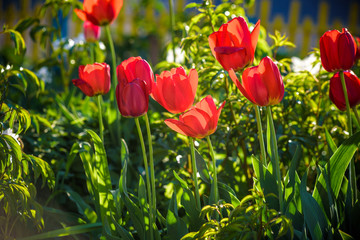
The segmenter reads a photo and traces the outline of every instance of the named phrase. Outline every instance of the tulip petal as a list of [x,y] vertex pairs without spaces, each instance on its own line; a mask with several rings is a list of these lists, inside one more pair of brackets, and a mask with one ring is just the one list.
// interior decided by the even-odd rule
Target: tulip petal
[[88,14],[84,11],[80,9],[74,9],[74,10],[76,14],[82,21],[86,21],[88,20],[87,15]]
[[183,135],[191,137],[195,137],[196,136],[192,131],[192,129],[191,129],[182,122],[178,120],[172,119],[167,119],[164,121],[167,126],[176,132],[177,132]]
[[94,94],[95,94],[93,89],[90,84],[89,84],[85,81],[81,79],[76,79],[72,80],[72,83],[77,87],[86,95],[90,97],[94,96]]
[[[253,98],[251,94],[247,93],[247,92],[242,85],[238,79],[236,75],[234,70],[232,69],[229,70],[229,75],[232,80],[243,95],[243,96],[247,98],[250,102],[255,103]],[[249,70],[247,69],[246,68],[244,72]],[[243,75],[244,77],[244,74]],[[247,74],[246,75],[247,77]]]
[[341,64],[341,68],[344,70],[349,70],[354,64],[356,53],[356,45],[352,36],[345,28],[339,36],[338,41],[338,52],[339,60]]
[[269,98],[267,89],[263,82],[262,77],[258,70],[258,66],[248,68],[244,71],[242,76],[243,80],[243,85],[246,91],[249,95],[251,95],[254,100],[255,104],[262,106],[266,106],[268,104],[268,100]]
[[260,31],[260,20],[258,20],[254,27],[253,31],[251,33],[251,45],[253,50],[253,54],[254,54],[257,44]]

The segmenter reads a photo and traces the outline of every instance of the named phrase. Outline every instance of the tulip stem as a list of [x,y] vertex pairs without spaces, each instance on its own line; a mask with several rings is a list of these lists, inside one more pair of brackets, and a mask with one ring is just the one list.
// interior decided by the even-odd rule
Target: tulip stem
[[214,152],[212,144],[209,136],[207,136],[207,141],[209,146],[211,158],[212,158],[213,166],[213,175],[214,193],[214,199],[215,203],[218,203],[219,199],[218,187],[217,178],[217,174],[216,161]]
[[268,121],[268,126],[270,129],[270,136],[271,140],[270,142],[271,146],[270,147],[272,154],[271,160],[272,162],[273,168],[275,172],[276,177],[278,186],[278,192],[280,211],[284,213],[283,202],[283,198],[282,185],[280,169],[280,165],[278,153],[278,149],[276,135],[274,124],[273,120],[270,106],[266,106]]
[[102,95],[98,95],[97,98],[98,112],[99,124],[99,128],[100,138],[104,145],[103,129],[103,126],[102,111],[101,105],[102,101]]
[[144,165],[146,177],[146,181],[148,197],[149,212],[150,234],[151,239],[153,239],[153,219],[152,202],[152,198],[151,193],[149,172],[147,156],[145,145],[142,132],[140,127],[139,118],[140,117],[136,117],[135,120],[136,125],[139,137],[142,150]]
[[106,25],[105,27],[105,31],[109,42],[109,45],[111,53],[112,63],[111,68],[112,72],[111,76],[112,82],[112,86],[110,90],[110,101],[113,105],[113,109],[114,109],[116,113],[115,126],[116,124],[117,134],[117,141],[121,143],[121,129],[120,122],[121,116],[119,111],[117,111],[117,104],[115,100],[117,80],[116,73],[116,57],[115,53],[114,44],[111,35],[110,25]]
[[147,113],[145,114],[145,118],[147,133],[149,149],[150,165],[150,176],[151,180],[152,198],[152,208],[155,219],[153,220],[156,221],[156,216],[155,212],[156,208],[156,199],[155,180],[155,176],[154,167],[153,154],[152,137],[151,132],[149,119]]
[[170,21],[170,26],[171,34],[172,40],[171,38],[172,43],[173,61],[174,62],[176,62],[175,42],[175,31],[174,33],[175,20],[174,7],[173,0],[169,0],[168,2],[169,2]]
[[197,171],[195,155],[194,139],[191,136],[190,139],[190,147],[191,151],[192,169],[193,179],[195,187],[195,195],[197,203],[197,206],[200,211],[201,209],[200,199],[198,183],[197,178]]
[[225,76],[225,89],[227,96],[228,101],[230,106],[230,109],[233,120],[235,124],[236,126],[237,124],[236,115],[235,115],[232,104],[231,99],[230,101],[229,84],[228,78],[229,77]]
[[256,118],[258,130],[258,136],[260,144],[260,152],[261,150],[260,163],[263,164],[267,165],[266,160],[266,152],[265,148],[263,132],[261,118],[259,107],[260,106],[258,106],[254,104],[255,111],[256,115]]
[[[345,98],[347,115],[347,120],[349,135],[352,136],[352,121],[351,117],[350,106],[347,91],[345,79],[343,71],[339,71],[342,86],[343,92]],[[350,162],[349,177],[349,186],[352,190],[353,198],[353,204],[357,199],[357,194],[356,179],[355,170],[354,159],[352,158]]]

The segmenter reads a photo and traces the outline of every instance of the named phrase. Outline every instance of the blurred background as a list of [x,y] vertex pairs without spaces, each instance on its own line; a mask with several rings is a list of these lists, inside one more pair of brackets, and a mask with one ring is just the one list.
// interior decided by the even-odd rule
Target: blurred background
[[[275,30],[285,33],[296,46],[294,50],[287,50],[287,54],[305,57],[308,51],[318,46],[319,37],[326,31],[330,29],[339,29],[346,27],[355,36],[360,36],[360,3],[355,0],[285,0],[250,0],[245,1],[249,7],[246,14],[250,21],[254,23],[260,18],[261,24],[267,29],[267,33],[274,34]],[[161,53],[159,49],[170,40],[168,0],[133,0],[124,2],[124,7],[115,23],[111,25],[116,44],[131,44],[135,49],[140,39],[149,42],[146,47],[142,41],[139,48],[147,52],[153,64],[161,61]],[[18,20],[25,17],[34,16],[45,1],[41,0],[0,0],[0,26],[6,24],[10,27],[14,26]],[[62,27],[62,36],[75,39],[82,36],[82,21],[73,14],[60,20]],[[188,14],[195,13],[189,9],[184,12],[185,5],[195,1],[187,0],[173,0],[176,14],[176,19],[181,20]],[[39,47],[32,42],[28,33],[24,35],[27,46],[27,57],[37,59],[40,53]],[[1,49],[11,40],[0,38]],[[50,13],[47,24],[53,20]],[[214,5],[222,1],[215,0]],[[203,0],[194,0],[199,3]]]

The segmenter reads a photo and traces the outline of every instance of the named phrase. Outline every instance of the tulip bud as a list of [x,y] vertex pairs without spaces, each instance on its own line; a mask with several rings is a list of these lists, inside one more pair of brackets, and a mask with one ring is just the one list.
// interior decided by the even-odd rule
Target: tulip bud
[[89,21],[85,21],[83,25],[84,33],[85,40],[88,42],[95,42],[99,40],[100,36],[101,30],[100,26],[95,25],[93,24]]
[[179,68],[174,68],[170,71],[163,71],[160,75],[156,75],[156,82],[153,82],[152,93],[151,95],[155,101],[156,101],[171,113],[181,113],[189,109],[193,104],[197,88],[198,82],[198,75],[196,69],[191,69],[188,76],[185,71],[182,67],[177,67]]
[[232,80],[236,85],[241,92],[248,100],[257,105],[262,106],[268,106],[278,104],[282,99],[284,95],[284,87],[282,77],[276,64],[268,57],[266,57],[261,60],[259,65],[257,66],[245,69],[242,75],[242,83],[240,83],[233,69],[230,69],[229,74]]
[[131,57],[120,64],[117,68],[117,76],[119,84],[116,89],[116,97],[119,110],[121,114],[125,117],[138,117],[144,114],[148,111],[149,95],[151,92],[151,85],[154,79],[153,73],[151,68],[147,62],[139,57]]
[[[354,74],[353,73],[348,71],[344,71],[344,77],[348,96],[349,102],[351,108],[354,107],[360,103],[360,81],[358,77]],[[346,110],[346,104],[343,90],[341,82],[340,74],[336,73],[330,80],[330,85],[329,92],[330,100],[336,105],[339,110],[344,111]]]
[[355,60],[356,52],[356,44],[354,39],[350,33],[348,32],[346,28],[343,28],[341,34],[338,30],[333,30],[325,32],[321,38],[319,43],[320,45],[320,55],[322,64],[325,70],[329,72],[333,72],[343,70],[347,70],[351,69],[354,64]]
[[218,121],[220,114],[225,102],[223,102],[219,109],[216,109],[216,106],[211,96],[207,96],[185,113],[180,115],[179,120],[173,119],[166,119],[165,124],[173,130],[179,133],[190,137],[197,138],[201,139],[212,134],[216,131]]
[[73,84],[79,88],[85,95],[92,97],[92,96],[101,95],[107,94],[109,92],[111,84],[110,75],[110,66],[105,63],[95,63],[93,64],[88,64],[84,67],[83,65],[79,67],[79,79],[72,80]]
[[211,34],[208,39],[211,50],[213,55],[226,71],[230,70],[231,68],[237,71],[242,69],[251,64],[253,61],[256,47],[260,30],[260,19],[256,24],[252,32],[249,31],[248,26],[243,17],[238,17],[231,20],[227,23],[222,25],[218,31]]
[[89,21],[93,23],[95,25],[100,26],[107,25],[114,21],[115,19],[118,15],[121,9],[123,4],[123,0],[84,0],[83,5],[83,10],[79,9],[74,10],[77,15],[81,20],[85,21]]

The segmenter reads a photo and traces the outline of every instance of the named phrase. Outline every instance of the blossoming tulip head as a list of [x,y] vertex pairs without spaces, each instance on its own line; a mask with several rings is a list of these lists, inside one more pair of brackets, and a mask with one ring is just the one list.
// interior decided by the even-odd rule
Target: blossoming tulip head
[[282,78],[278,68],[276,64],[268,57],[264,57],[261,61],[259,65],[254,67],[248,68],[243,72],[242,77],[242,85],[239,81],[233,69],[229,70],[229,74],[231,78],[241,92],[248,100],[257,105],[262,106],[268,106],[278,104],[282,99],[284,95],[284,87]]
[[110,68],[108,64],[104,63],[96,63],[92,64],[88,64],[84,67],[83,65],[79,67],[79,79],[72,80],[73,84],[77,87],[86,95],[91,97],[97,95],[103,95],[108,93],[110,89],[111,84],[110,75]]
[[83,6],[83,10],[77,9],[74,10],[77,15],[81,20],[85,21],[87,20],[93,23],[94,25],[101,26],[110,24],[118,15],[121,9],[123,4],[123,0],[84,0]]
[[[337,73],[330,79],[330,84],[329,93],[330,99],[337,107],[339,109],[342,111],[346,111],[346,104],[342,86],[341,81],[340,75],[341,74]],[[353,107],[360,103],[360,81],[358,77],[354,74],[348,71],[345,71],[344,74],[345,81],[350,107]]]
[[196,69],[191,69],[188,76],[185,71],[182,67],[177,67],[179,68],[174,68],[169,71],[163,71],[160,75],[156,75],[156,82],[153,82],[153,87],[151,96],[161,105],[170,112],[175,114],[183,112],[190,108],[193,104],[198,84],[198,75]]
[[89,42],[95,42],[99,40],[100,36],[101,30],[100,26],[95,25],[93,24],[89,21],[85,21],[83,25],[84,35],[86,41]]
[[171,119],[165,120],[166,125],[175,131],[181,134],[191,137],[200,139],[210,135],[214,133],[217,127],[218,120],[222,109],[225,103],[224,101],[218,110],[211,96],[209,95],[203,99],[194,106],[189,110],[183,114],[179,115],[179,120]]
[[144,114],[148,111],[149,95],[151,92],[151,85],[154,78],[152,70],[148,63],[140,57],[132,57],[122,62],[117,68],[118,85],[116,89],[116,97],[119,110],[121,114],[125,117],[136,117],[140,116]]
[[247,66],[253,62],[254,56],[255,51],[258,39],[260,28],[260,19],[256,24],[252,32],[249,31],[248,26],[243,17],[238,17],[231,20],[227,23],[222,25],[218,31],[211,34],[208,39],[209,43],[212,53],[225,70],[233,69],[237,71]]
[[356,50],[356,44],[354,39],[350,33],[348,32],[346,28],[343,28],[341,33],[336,30],[326,31],[320,39],[320,53],[321,61],[323,66],[326,71],[331,72],[343,70],[349,70],[353,65],[355,60]]

